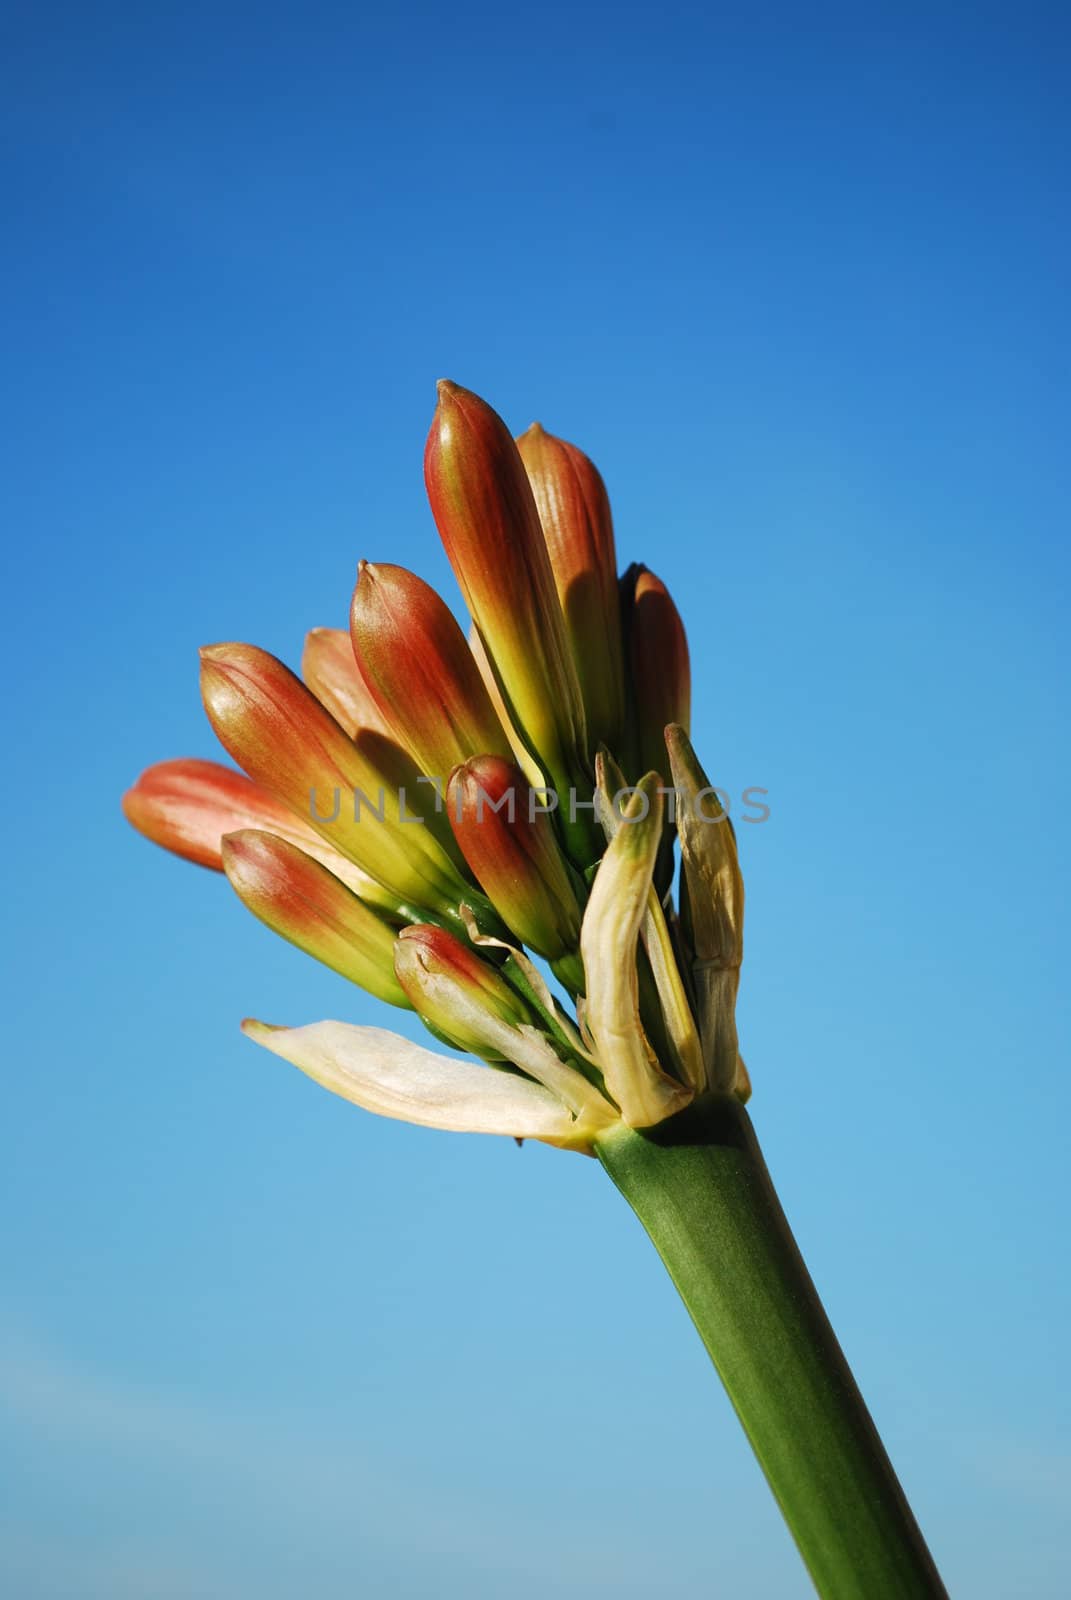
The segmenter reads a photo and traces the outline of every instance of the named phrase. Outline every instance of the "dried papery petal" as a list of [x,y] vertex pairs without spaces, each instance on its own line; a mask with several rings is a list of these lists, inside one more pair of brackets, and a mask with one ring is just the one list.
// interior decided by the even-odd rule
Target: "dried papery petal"
[[682,858],[682,921],[685,937],[694,957],[694,978],[698,1017],[708,1081],[712,1087],[726,1091],[746,1082],[746,1073],[741,1077],[735,1017],[735,1008],[743,950],[744,890],[734,831],[716,790],[710,785],[683,728],[671,724],[665,734],[677,804],[677,826]]
[[488,1133],[540,1140],[556,1146],[588,1151],[597,1128],[577,1120],[555,1095],[526,1077],[439,1055],[388,1031],[330,1021],[289,1029],[247,1019],[241,1026],[248,1037],[294,1065],[326,1089],[373,1113],[419,1125],[453,1131]]
[[[649,890],[641,924],[641,936],[649,963],[667,1038],[674,1057],[674,1064],[683,1080],[698,1092],[706,1085],[701,1043],[665,915],[653,882]],[[595,761],[600,814],[608,840],[612,840],[621,825],[617,806],[627,800],[629,792],[622,773],[606,752],[601,752]]]
[[632,1127],[645,1127],[660,1121],[688,1103],[693,1091],[669,1078],[661,1069],[648,1044],[639,1016],[637,965],[638,936],[646,908],[662,831],[663,805],[657,774],[649,773],[622,808],[619,827],[597,871],[582,925],[581,948],[587,980],[584,1020],[604,1074],[607,1090],[620,1108],[623,1120]]

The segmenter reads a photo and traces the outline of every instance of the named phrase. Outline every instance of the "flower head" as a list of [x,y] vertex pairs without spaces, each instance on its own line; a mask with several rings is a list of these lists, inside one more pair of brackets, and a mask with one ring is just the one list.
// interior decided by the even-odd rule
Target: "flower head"
[[[383,1001],[414,1010],[437,1040],[480,1060],[444,1057],[382,1030],[331,1021],[289,1030],[247,1020],[245,1033],[345,1098],[391,1117],[590,1150],[617,1127],[651,1127],[711,1091],[746,1093],[733,1012],[739,968],[742,889],[731,828],[717,836],[693,812],[707,785],[686,737],[690,687],[684,626],[664,586],[645,567],[632,567],[618,589],[608,498],[596,468],[578,448],[533,426],[516,443],[498,414],[471,392],[444,382],[424,459],[431,506],[474,623],[471,644],[439,595],[401,566],[361,562],[348,633],[316,628],[306,636],[302,681],[274,656],[247,644],[218,644],[202,651],[202,693],[211,726],[242,772],[207,761],[165,762],[146,771],[123,800],[136,828],[177,854],[224,871],[243,902],[274,931]],[[671,833],[664,797],[670,769],[678,794],[677,825],[684,862],[681,923],[666,892]],[[548,961],[566,994],[553,990],[524,947]],[[637,769],[647,774],[630,787],[621,768]]]

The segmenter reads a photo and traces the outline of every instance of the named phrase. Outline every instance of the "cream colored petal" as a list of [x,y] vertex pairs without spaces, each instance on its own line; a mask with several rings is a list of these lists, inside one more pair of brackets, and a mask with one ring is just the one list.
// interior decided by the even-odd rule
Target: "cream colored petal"
[[489,1133],[542,1140],[555,1145],[585,1148],[589,1141],[561,1102],[541,1086],[516,1075],[434,1053],[387,1030],[328,1021],[295,1028],[277,1027],[248,1018],[241,1025],[248,1037],[293,1064],[321,1086],[371,1112],[420,1125],[454,1131]]
[[[666,918],[653,883],[648,891],[641,927],[641,934],[648,957],[669,1039],[677,1055],[677,1064],[684,1079],[697,1092],[705,1087],[706,1075],[700,1040],[676,957]],[[599,819],[608,840],[612,840],[621,825],[613,801],[625,788],[624,777],[606,752],[600,751],[596,761],[596,797]]]
[[639,1018],[636,958],[640,927],[648,905],[652,876],[661,837],[663,808],[658,775],[650,773],[624,808],[622,821],[596,873],[581,932],[581,951],[588,983],[585,1023],[595,1042],[607,1087],[629,1126],[644,1127],[661,1121],[691,1101],[693,1091],[665,1075],[651,1052]]

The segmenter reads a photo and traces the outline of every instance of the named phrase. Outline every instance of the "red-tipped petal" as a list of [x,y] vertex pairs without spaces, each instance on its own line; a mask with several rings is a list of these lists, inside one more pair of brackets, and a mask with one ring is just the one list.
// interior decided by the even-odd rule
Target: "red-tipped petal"
[[537,763],[564,790],[584,770],[586,741],[582,703],[548,553],[527,473],[511,434],[500,417],[477,395],[443,380],[425,454],[425,475],[430,503],[445,548],[503,694],[510,719]]
[[247,829],[230,834],[223,840],[222,853],[225,874],[245,905],[276,933],[379,998],[401,1007],[409,1004],[394,975],[394,931],[326,868],[299,848],[273,834]]
[[655,771],[668,778],[669,767],[663,732],[669,723],[680,724],[686,731],[690,725],[691,678],[688,643],[682,619],[664,583],[644,566],[633,566],[622,579],[630,659],[631,683],[639,744],[639,769]]
[[349,630],[321,627],[310,630],[306,637],[302,658],[302,676],[307,686],[350,736],[362,727],[390,735],[391,729],[357,664]]
[[472,872],[507,924],[525,944],[555,962],[577,951],[581,914],[569,873],[559,851],[548,812],[549,796],[532,790],[517,766],[499,757],[481,756],[458,767],[451,777],[447,792],[447,813],[457,841]]
[[503,1058],[502,1023],[509,1029],[532,1024],[534,1016],[494,968],[469,946],[450,933],[432,925],[415,925],[403,930],[394,947],[395,974],[411,1005],[431,1027],[461,1048],[489,1058]]
[[443,818],[434,813],[430,791],[419,786],[413,762],[381,735],[363,731],[353,741],[293,673],[269,653],[249,645],[223,644],[202,650],[202,693],[209,719],[225,748],[250,776],[269,786],[330,844],[389,889],[405,906],[423,906],[450,915],[465,896],[468,888],[453,859],[455,848]]
[[584,702],[589,745],[619,750],[625,711],[625,684],[614,534],[609,501],[603,480],[591,460],[573,444],[549,434],[536,422],[516,441],[534,493]]
[[161,762],[147,769],[122,799],[123,810],[130,823],[147,838],[180,857],[217,871],[223,871],[222,837],[245,828],[263,829],[300,847],[371,904],[390,911],[396,900],[375,880],[342,855],[265,788],[242,773],[213,761],[187,758]]
[[439,778],[443,785],[454,765],[485,750],[509,752],[509,744],[460,627],[443,600],[428,584],[401,566],[362,562],[351,606],[352,647],[381,714],[425,774]]

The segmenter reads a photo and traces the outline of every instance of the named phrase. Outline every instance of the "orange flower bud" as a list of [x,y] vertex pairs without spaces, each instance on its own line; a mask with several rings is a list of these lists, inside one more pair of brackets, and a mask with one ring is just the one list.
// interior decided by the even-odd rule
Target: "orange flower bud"
[[276,796],[240,772],[212,761],[189,758],[161,762],[147,769],[121,800],[126,818],[145,837],[181,857],[217,871],[223,871],[221,847],[223,836],[248,827],[263,830],[290,841],[322,864],[367,902],[389,913],[397,901],[382,885],[337,851]]
[[499,684],[511,721],[542,772],[563,791],[585,774],[586,748],[583,708],[548,553],[531,488],[518,448],[501,418],[477,395],[444,380],[439,386],[439,401],[425,451],[425,476],[431,507],[445,548]]
[[531,789],[518,766],[499,757],[483,756],[459,766],[451,776],[447,792],[447,813],[456,839],[470,868],[505,922],[523,943],[555,963],[575,956],[579,943],[581,914],[573,881],[560,852],[548,811],[549,796]]
[[363,731],[353,740],[292,672],[267,652],[244,644],[222,644],[202,650],[202,694],[209,718],[224,747],[251,777],[269,786],[328,842],[392,892],[400,910],[421,906],[448,916],[470,895],[447,824],[434,810],[430,789],[418,784],[419,775],[410,759],[381,735]]
[[232,833],[223,840],[222,855],[225,873],[244,904],[275,933],[379,998],[405,1008],[409,1003],[394,973],[394,930],[323,866],[289,842],[268,833],[248,829]]
[[584,703],[589,748],[595,749],[601,744],[619,752],[625,713],[625,685],[614,533],[608,497],[601,475],[583,451],[534,424],[516,440],[537,505]]
[[504,1059],[503,1046],[509,1042],[504,1030],[533,1025],[533,1015],[496,970],[457,937],[438,927],[420,924],[404,929],[395,944],[394,958],[396,977],[413,1008],[432,1029],[458,1047],[491,1059]]
[[672,722],[687,730],[690,724],[690,664],[686,634],[680,615],[664,584],[643,565],[632,565],[622,580],[631,671],[631,684],[636,716],[640,771],[657,771],[668,781],[669,764],[664,739],[664,729]]
[[351,609],[352,647],[380,714],[426,775],[437,777],[443,785],[454,765],[484,751],[509,752],[509,745],[461,629],[446,604],[427,583],[400,566],[361,562]]
[[392,736],[390,726],[381,713],[377,703],[357,664],[349,630],[320,627],[309,631],[306,637],[302,660],[302,677],[315,696],[351,737],[361,727]]
[[239,772],[212,761],[184,757],[159,763],[147,768],[121,800],[124,814],[133,827],[147,838],[184,859],[215,870],[222,870],[221,841],[223,835],[241,828],[254,827],[292,836],[305,832],[309,838],[316,839],[311,827],[304,830],[295,814],[266,789]]

